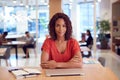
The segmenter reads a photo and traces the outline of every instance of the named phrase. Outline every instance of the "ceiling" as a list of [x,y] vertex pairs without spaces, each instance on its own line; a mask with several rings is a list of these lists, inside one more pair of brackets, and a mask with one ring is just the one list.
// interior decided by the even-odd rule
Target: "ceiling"
[[[0,0],[0,6],[20,6],[21,4],[26,5],[35,5],[36,4],[36,1],[37,1],[37,2],[40,6],[40,4],[48,3],[48,0],[6,0]],[[16,1],[15,3],[13,2]]]
[[[37,1],[38,5],[47,5],[49,2],[49,0],[4,0],[0,0],[0,6],[20,6],[22,2],[23,5],[32,5],[30,6],[35,5],[36,5],[36,1]],[[75,0],[62,0],[64,4],[65,3],[71,3]],[[94,0],[77,0],[77,2],[83,2],[92,1]],[[15,1],[16,1],[16,3],[12,2]]]

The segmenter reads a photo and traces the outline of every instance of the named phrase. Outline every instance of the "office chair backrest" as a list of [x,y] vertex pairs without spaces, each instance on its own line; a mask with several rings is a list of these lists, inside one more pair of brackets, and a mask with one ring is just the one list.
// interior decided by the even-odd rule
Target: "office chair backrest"
[[101,64],[103,66],[105,66],[105,58],[103,57],[99,57],[98,60]]

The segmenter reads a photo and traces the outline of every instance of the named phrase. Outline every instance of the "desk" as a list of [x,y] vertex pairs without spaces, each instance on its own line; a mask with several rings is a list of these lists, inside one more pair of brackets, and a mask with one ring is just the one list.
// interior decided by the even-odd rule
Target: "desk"
[[18,59],[18,53],[17,46],[20,45],[25,45],[27,43],[23,41],[11,41],[13,42],[2,43],[2,45],[7,46],[13,46],[15,49],[16,59]]
[[79,42],[79,45],[82,46],[86,46],[87,43],[85,42]]
[[[82,57],[88,57],[88,59],[91,55],[92,57],[91,50],[86,46],[80,46],[81,51],[82,55]],[[86,54],[85,56],[84,52],[88,52],[87,56]]]
[[[44,68],[42,71],[42,74],[38,76],[29,78],[19,79],[20,80],[118,80],[117,76],[108,68],[105,68],[103,67],[99,64],[83,64],[83,68],[82,69],[85,74],[84,76],[67,76],[53,77],[46,77]],[[9,72],[8,73],[7,68],[3,67],[0,67],[0,80],[16,80],[14,76]]]
[[81,51],[83,52],[88,51],[86,52],[92,51],[86,46],[80,46]]

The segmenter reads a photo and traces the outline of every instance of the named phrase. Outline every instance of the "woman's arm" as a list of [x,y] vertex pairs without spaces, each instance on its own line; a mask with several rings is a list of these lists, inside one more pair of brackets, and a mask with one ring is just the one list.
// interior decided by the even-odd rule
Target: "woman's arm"
[[61,62],[57,63],[57,68],[81,68],[82,66],[82,57],[80,52],[77,52],[70,61],[66,62]]
[[43,51],[42,50],[41,59],[41,67],[44,68],[48,68],[47,64],[49,61],[49,54],[47,52]]
[[57,62],[53,60],[50,60],[49,62],[49,54],[44,51],[43,50],[41,57],[41,64],[42,68],[81,68],[82,66],[82,57],[80,52],[78,52],[74,55],[72,59],[67,62]]

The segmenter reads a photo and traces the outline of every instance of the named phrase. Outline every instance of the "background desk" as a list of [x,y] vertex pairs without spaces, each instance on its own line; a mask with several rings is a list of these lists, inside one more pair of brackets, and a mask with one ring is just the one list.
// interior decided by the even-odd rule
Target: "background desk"
[[18,59],[18,53],[17,46],[21,45],[25,45],[26,43],[23,41],[11,41],[13,42],[2,43],[2,45],[7,46],[13,46],[15,49],[16,59]]
[[[82,69],[85,74],[84,76],[67,76],[53,77],[46,77],[45,72],[45,70],[42,70],[42,74],[38,76],[29,78],[19,79],[20,80],[118,80],[118,79],[114,73],[108,68],[105,68],[103,67],[99,64],[84,64]],[[14,76],[9,72],[8,72],[6,68],[0,67],[0,80],[16,80]]]
[[80,46],[81,51],[83,52],[88,51],[86,52],[92,51],[86,46]]
[[87,43],[85,42],[79,42],[79,45],[82,46],[86,46]]

